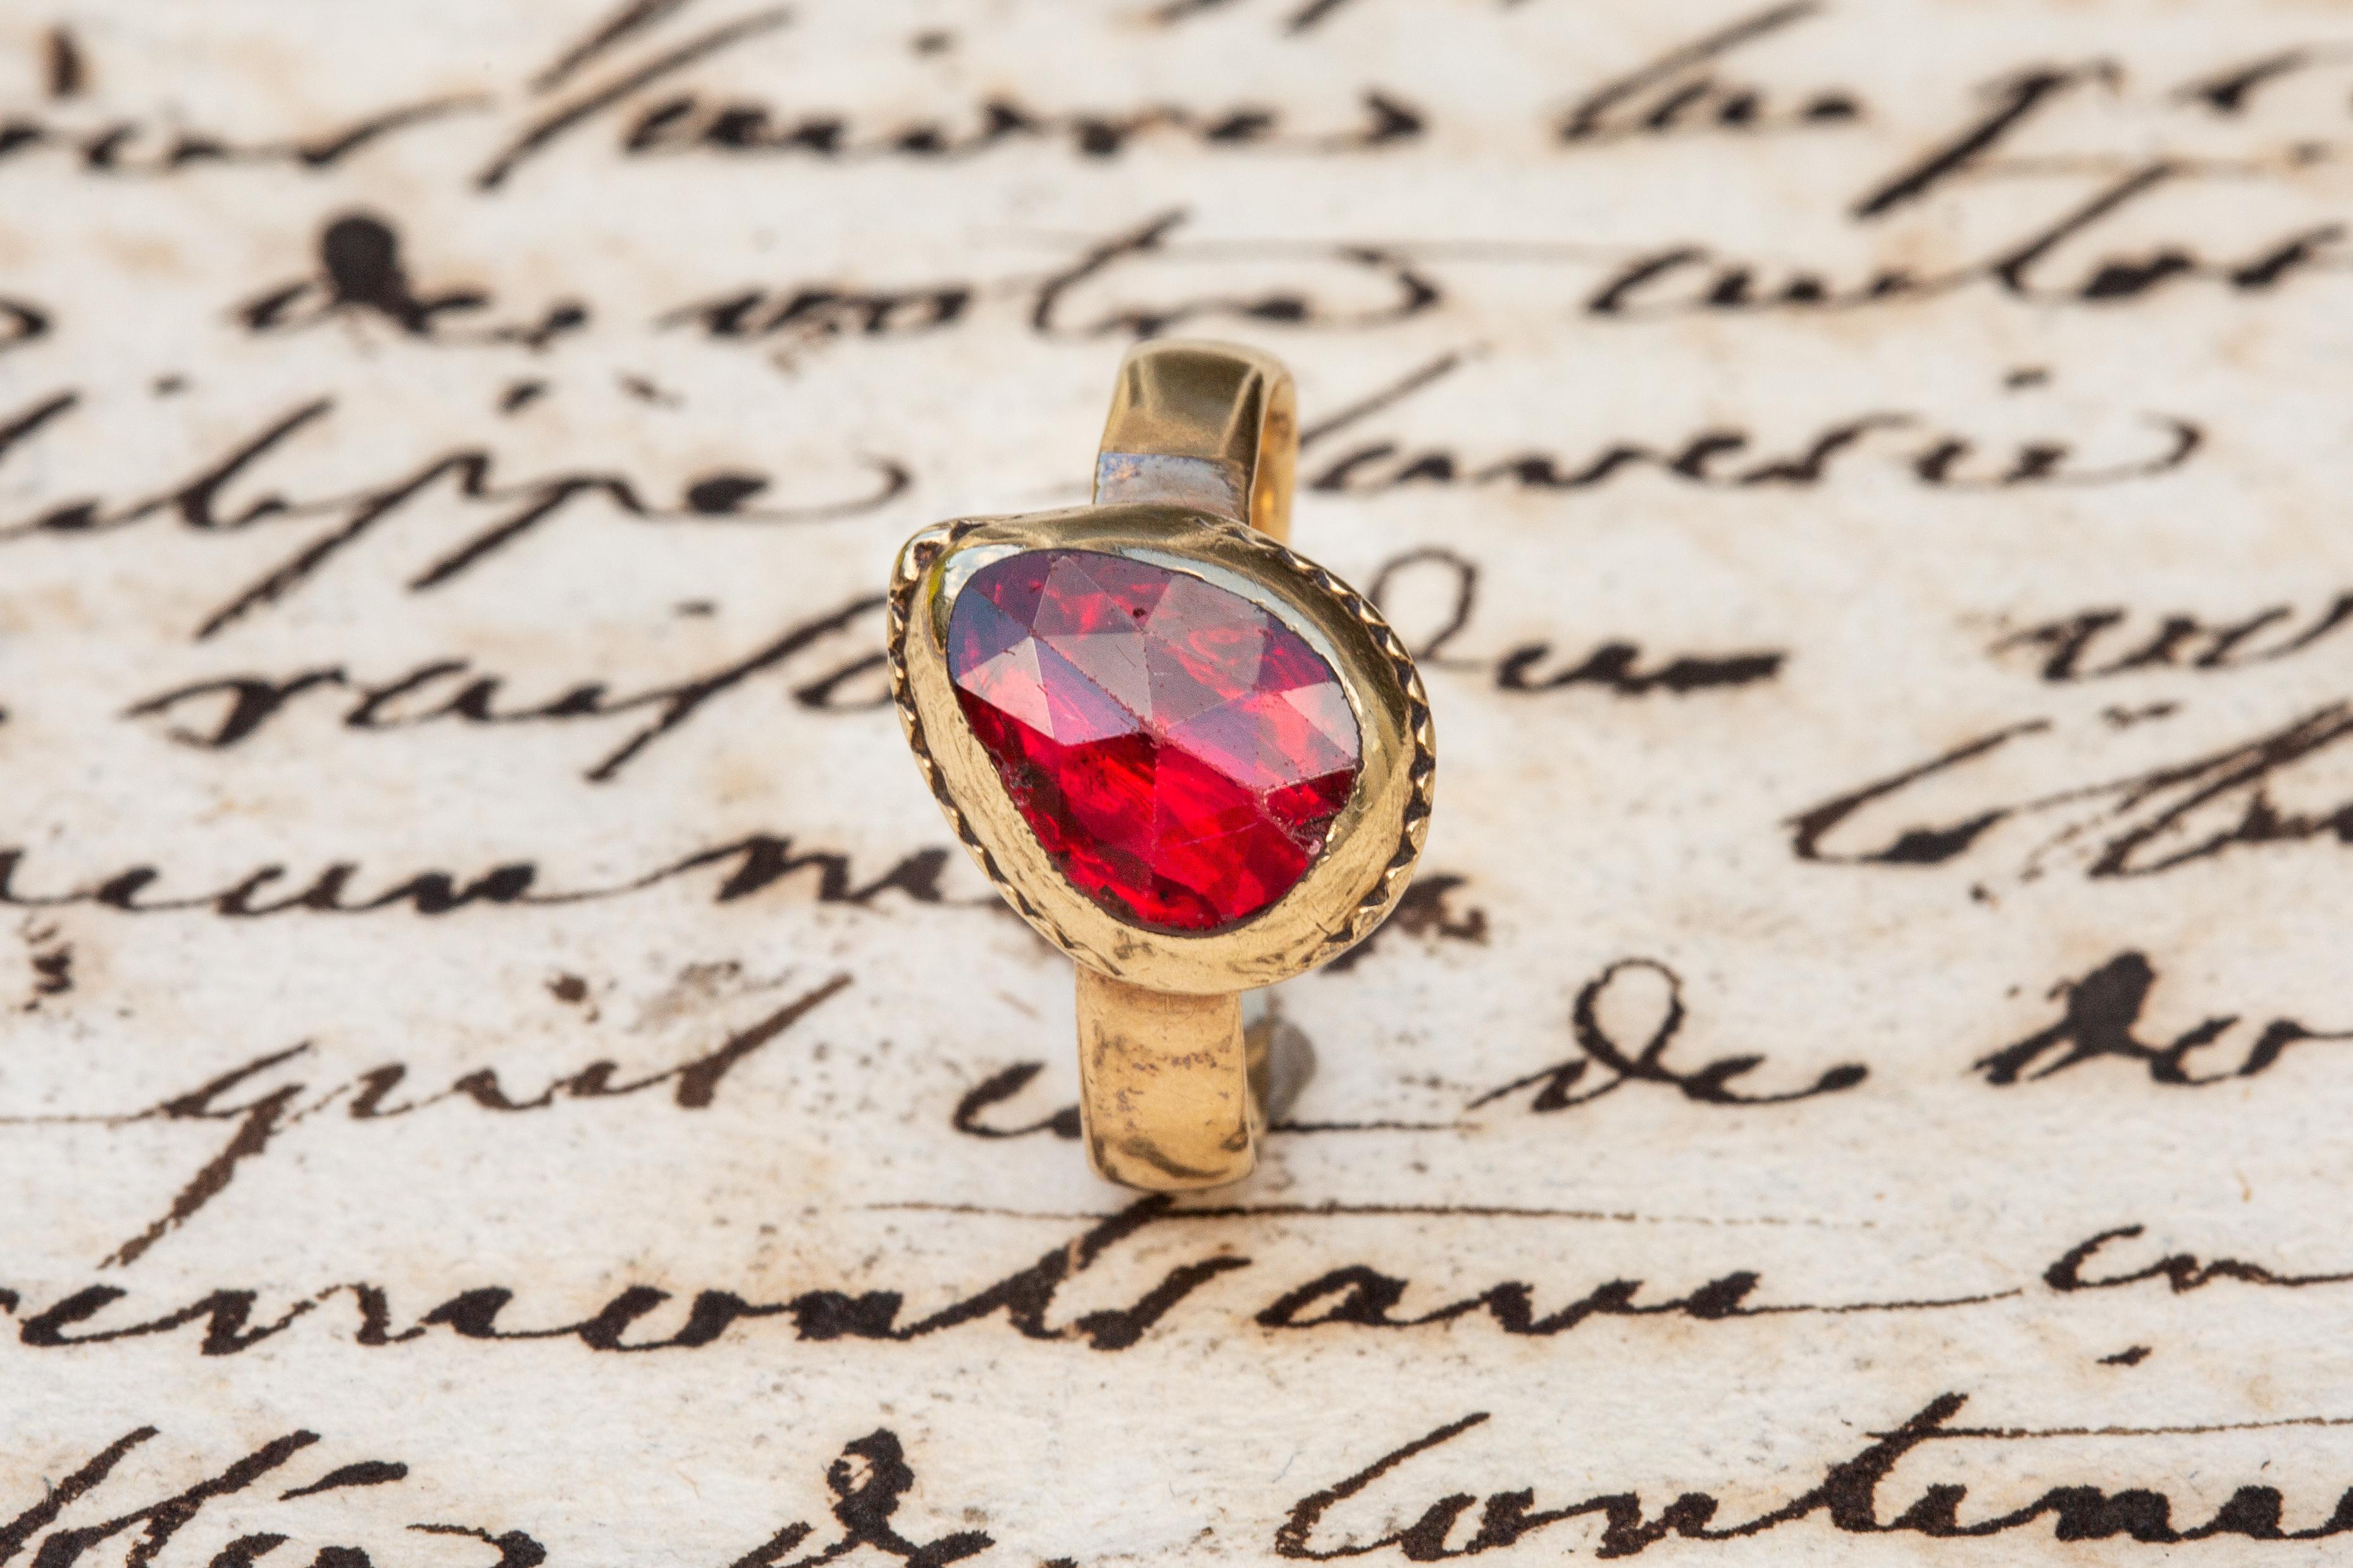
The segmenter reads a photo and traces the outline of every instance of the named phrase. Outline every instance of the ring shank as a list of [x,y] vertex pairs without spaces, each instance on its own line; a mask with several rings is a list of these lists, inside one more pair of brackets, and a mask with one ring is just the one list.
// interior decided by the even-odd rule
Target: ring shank
[[[1082,1119],[1089,1159],[1099,1175],[1152,1192],[1191,1190],[1235,1182],[1251,1172],[1265,1121],[1266,1062],[1254,1076],[1239,994],[1186,995],[1148,990],[1081,966],[1076,973]],[[1164,340],[1131,349],[1121,365],[1097,462],[1093,496],[1095,504],[1145,501],[1177,504],[1249,523],[1278,539],[1287,538],[1297,451],[1296,395],[1289,373],[1272,357],[1223,343]],[[1274,1034],[1261,1029],[1254,1037],[1263,1056]]]
[[1198,995],[1152,991],[1080,967],[1077,975],[1082,1124],[1090,1162],[1100,1174],[1128,1186],[1157,1191],[1185,1190],[1229,1183],[1250,1173],[1264,1117],[1250,1085],[1239,994]]
[[1096,504],[1143,501],[1191,505],[1216,515],[1244,521],[1279,540],[1287,540],[1298,446],[1295,389],[1288,372],[1273,357],[1229,344],[1170,340],[1138,345],[1122,362],[1099,453],[1092,500]]

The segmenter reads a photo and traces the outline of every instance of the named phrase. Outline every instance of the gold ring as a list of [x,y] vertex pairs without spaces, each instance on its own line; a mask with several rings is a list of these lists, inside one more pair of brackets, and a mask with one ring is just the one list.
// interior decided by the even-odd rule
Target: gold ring
[[1083,1135],[1093,1169],[1114,1183],[1162,1192],[1220,1185],[1250,1173],[1266,1122],[1305,1076],[1305,1042],[1269,1013],[1245,1030],[1242,997],[1335,957],[1375,930],[1402,893],[1427,835],[1436,763],[1430,713],[1413,658],[1366,598],[1285,544],[1298,437],[1292,377],[1271,357],[1227,344],[1162,341],[1135,347],[1121,364],[1087,508],[944,521],[916,533],[899,552],[890,589],[890,665],[894,700],[919,766],[952,826],[996,889],[1044,938],[1075,961]]

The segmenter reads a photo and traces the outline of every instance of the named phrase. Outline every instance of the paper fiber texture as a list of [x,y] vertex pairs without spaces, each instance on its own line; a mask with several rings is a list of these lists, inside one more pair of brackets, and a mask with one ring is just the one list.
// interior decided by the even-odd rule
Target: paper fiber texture
[[[1395,1563],[2316,1563],[2353,1531],[2353,13],[2338,5],[1314,0],[320,5],[11,0],[0,34],[0,1562],[191,1565]],[[1415,888],[1376,941],[1284,994],[1323,1068],[1246,1185],[1170,1204],[1098,1184],[1076,1144],[1070,968],[996,903],[926,796],[884,699],[880,593],[897,542],[940,517],[1081,503],[1117,356],[1144,334],[1241,339],[1294,367],[1306,431],[1295,542],[1380,601],[1422,660],[1440,739],[1437,823]]]

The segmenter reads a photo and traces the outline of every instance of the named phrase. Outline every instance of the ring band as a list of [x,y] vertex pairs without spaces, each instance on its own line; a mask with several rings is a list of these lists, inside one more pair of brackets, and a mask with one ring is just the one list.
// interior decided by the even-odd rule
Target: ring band
[[919,531],[900,552],[890,591],[890,660],[894,700],[919,765],[951,824],[992,883],[1039,933],[1076,962],[1082,1127],[1091,1163],[1106,1179],[1154,1192],[1219,1186],[1250,1173],[1267,1121],[1305,1079],[1305,1039],[1271,1010],[1245,1029],[1242,996],[1337,956],[1376,929],[1403,891],[1428,831],[1436,755],[1428,705],[1412,658],[1368,600],[1285,544],[1297,447],[1295,397],[1289,374],[1272,358],[1231,345],[1166,341],[1138,345],[1121,364],[1088,508],[944,522]]

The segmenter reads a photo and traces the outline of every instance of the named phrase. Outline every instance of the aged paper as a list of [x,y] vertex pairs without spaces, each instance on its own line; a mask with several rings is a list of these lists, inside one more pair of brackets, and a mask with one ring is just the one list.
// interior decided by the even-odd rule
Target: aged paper
[[[1178,1564],[1641,1557],[1661,1563],[2316,1563],[2353,1535],[2353,552],[2342,500],[2353,473],[2353,11],[2339,5],[1457,0],[638,0],[627,5],[10,0],[0,44],[0,1563],[384,1565]],[[1294,366],[1307,428],[1296,542],[1377,598],[1421,655],[1440,731],[1439,819],[1414,890],[1372,943],[1284,993],[1323,1068],[1246,1185],[1172,1204],[1097,1184],[1076,1146],[1070,975],[955,852],[883,700],[880,592],[896,542],[939,517],[1081,502],[1117,355],[1161,332],[1247,340]]]

